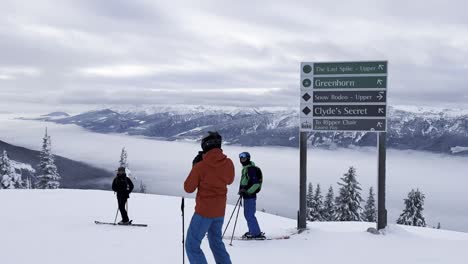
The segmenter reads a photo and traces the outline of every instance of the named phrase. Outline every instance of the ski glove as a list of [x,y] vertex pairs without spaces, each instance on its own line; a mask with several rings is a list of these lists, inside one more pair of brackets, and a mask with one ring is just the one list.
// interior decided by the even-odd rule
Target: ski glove
[[238,194],[240,195],[247,194],[247,190],[242,188],[242,189],[239,190]]
[[195,158],[194,158],[192,162],[192,166],[193,166],[197,163],[203,160],[202,154],[203,156],[203,151],[199,151]]

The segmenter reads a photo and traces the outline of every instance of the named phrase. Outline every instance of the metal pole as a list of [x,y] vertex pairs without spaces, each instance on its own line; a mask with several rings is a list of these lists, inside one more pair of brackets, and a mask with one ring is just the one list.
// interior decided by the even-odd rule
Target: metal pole
[[117,216],[118,216],[119,208],[117,208],[116,214],[114,222],[114,226],[116,224]]
[[231,247],[232,245],[232,243],[235,230],[237,222],[240,209],[240,208],[242,205],[242,199],[240,199],[240,203],[239,204],[237,213],[234,225],[232,234],[230,244]]
[[119,201],[117,197],[118,205],[115,218],[114,220],[114,224],[115,226],[117,222],[116,222],[119,210]]
[[224,238],[225,233],[229,225],[232,218],[239,203],[242,197],[243,196],[239,196],[239,199],[238,199],[234,208],[231,215],[229,220],[223,232],[222,237]]
[[184,197],[182,197],[181,204],[182,220],[182,250],[183,260],[183,264],[185,263],[185,251],[184,247],[185,237],[184,218]]
[[300,132],[300,185],[299,198],[300,202],[299,204],[298,223],[298,227],[297,227],[299,231],[306,229],[306,202],[307,180],[307,136],[308,132]]
[[386,132],[377,132],[378,150],[378,210],[377,229],[379,230],[385,228],[387,225],[387,212],[385,204],[385,200],[386,192],[385,194],[386,182]]

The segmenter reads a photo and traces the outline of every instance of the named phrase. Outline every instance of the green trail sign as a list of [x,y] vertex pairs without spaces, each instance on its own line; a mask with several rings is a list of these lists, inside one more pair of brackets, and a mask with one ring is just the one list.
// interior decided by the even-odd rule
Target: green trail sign
[[312,124],[314,131],[385,131],[386,127],[386,119],[314,119]]
[[313,117],[386,117],[386,105],[313,105],[312,111],[313,113]]
[[329,75],[364,74],[387,74],[387,61],[369,61],[367,62],[331,62],[313,63],[313,65],[308,64],[304,65],[302,71],[304,74],[325,75]]
[[300,131],[386,131],[387,99],[387,83],[388,65],[387,61],[356,61],[354,62],[302,62],[300,70]]
[[375,76],[377,77],[371,76],[371,77],[367,76],[365,77],[317,77],[313,78],[312,85],[314,89],[323,89],[344,88],[386,88],[387,80],[386,76]]
[[306,101],[312,99],[314,103],[386,103],[386,91],[313,91],[313,97],[308,93],[304,94],[302,98]]
[[308,131],[322,131],[331,132],[342,131],[377,132],[378,157],[377,208],[377,229],[381,230],[387,226],[387,211],[385,207],[386,136],[387,94],[387,87],[388,65],[387,61],[353,61],[351,62],[302,62],[300,66],[300,76],[299,85],[300,89],[299,136],[300,183],[299,194],[300,198],[298,216],[298,230],[305,230],[307,222],[307,203],[306,199],[307,193],[307,159]]

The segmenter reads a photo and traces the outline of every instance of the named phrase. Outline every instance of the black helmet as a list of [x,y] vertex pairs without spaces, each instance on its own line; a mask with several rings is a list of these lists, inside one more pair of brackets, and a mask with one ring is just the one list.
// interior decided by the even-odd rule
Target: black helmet
[[210,131],[208,131],[208,135],[204,136],[201,142],[201,147],[204,153],[205,152],[206,153],[208,151],[214,148],[221,148],[222,138],[220,134],[219,136],[219,133],[215,131],[214,132]]
[[119,167],[117,171],[118,172],[125,173],[126,171],[125,167]]

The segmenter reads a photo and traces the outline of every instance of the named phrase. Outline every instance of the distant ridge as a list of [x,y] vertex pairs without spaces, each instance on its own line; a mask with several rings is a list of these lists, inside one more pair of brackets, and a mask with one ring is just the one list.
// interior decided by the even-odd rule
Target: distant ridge
[[[185,140],[192,141],[200,139],[205,132],[211,130],[218,130],[227,144],[231,144],[247,146],[275,146],[298,147],[298,130],[299,116],[298,109],[282,107],[245,108],[210,106],[152,106],[150,107],[133,107],[109,108],[91,111],[68,117],[50,119],[45,117],[41,119],[62,124],[74,124],[98,133],[125,133],[131,135],[139,135],[167,140]],[[462,148],[468,147],[468,111],[458,109],[426,108],[410,106],[400,106],[396,107],[388,107],[388,118],[387,147],[405,150],[417,150],[456,155],[466,155],[467,151],[456,151]],[[339,132],[335,133],[323,132],[309,133],[308,144],[323,148],[376,146],[376,137],[374,133],[358,132]]]

